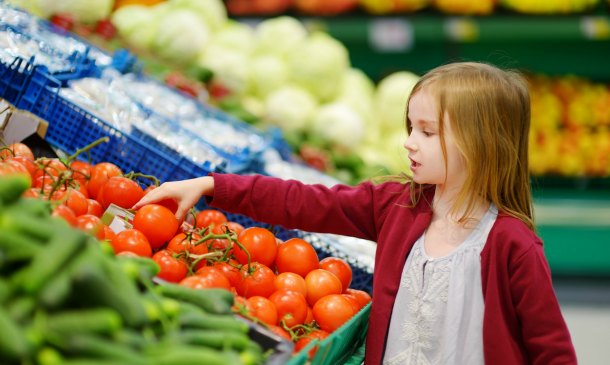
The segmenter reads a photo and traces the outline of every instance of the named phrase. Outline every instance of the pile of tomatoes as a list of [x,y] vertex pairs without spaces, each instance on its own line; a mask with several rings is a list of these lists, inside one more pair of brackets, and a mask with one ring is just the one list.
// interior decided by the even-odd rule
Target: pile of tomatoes
[[372,299],[365,291],[350,288],[353,270],[346,261],[337,257],[328,257],[320,260],[313,246],[302,238],[292,238],[282,242],[271,230],[261,227],[245,227],[228,219],[221,211],[210,209],[191,211],[186,223],[178,221],[174,214],[178,205],[172,200],[143,206],[135,212],[131,228],[115,232],[99,219],[110,204],[129,209],[156,185],[152,184],[144,190],[134,179],[134,173],[125,174],[118,166],[108,162],[93,164],[74,159],[34,158],[31,150],[24,144],[15,143],[1,150],[0,175],[16,173],[27,174],[32,180],[32,187],[23,195],[34,198],[47,199],[52,202],[53,215],[61,218],[73,226],[89,232],[101,240],[109,241],[117,255],[134,255],[152,258],[160,267],[157,278],[193,288],[224,288],[235,293],[235,312],[263,324],[277,334],[295,342],[295,352],[299,351],[314,339],[322,340],[350,319]]

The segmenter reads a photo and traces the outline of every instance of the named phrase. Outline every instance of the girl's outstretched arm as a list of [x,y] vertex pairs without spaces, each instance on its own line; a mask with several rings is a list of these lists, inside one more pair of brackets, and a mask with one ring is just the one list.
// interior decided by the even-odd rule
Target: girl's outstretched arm
[[195,205],[203,195],[212,195],[214,191],[214,180],[210,175],[202,177],[186,180],[167,182],[162,184],[158,187],[149,192],[132,207],[132,209],[138,209],[147,204],[156,203],[165,199],[172,199],[176,201],[178,205],[176,213],[177,219],[181,221],[186,215],[189,209]]

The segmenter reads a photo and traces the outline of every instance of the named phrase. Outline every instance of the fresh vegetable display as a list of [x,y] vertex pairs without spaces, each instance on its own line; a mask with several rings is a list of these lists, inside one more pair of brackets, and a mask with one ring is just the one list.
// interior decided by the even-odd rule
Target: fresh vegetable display
[[[293,342],[297,353],[312,340],[326,338],[359,312],[372,299],[366,291],[351,288],[352,268],[346,260],[333,256],[320,259],[311,243],[299,237],[282,240],[270,229],[255,225],[245,227],[220,211],[211,209],[192,210],[186,222],[178,222],[174,216],[175,202],[147,205],[134,212],[127,210],[148,191],[133,180],[138,174],[125,172],[108,161],[92,165],[75,158],[102,140],[98,141],[65,158],[34,158],[28,147],[20,143],[3,147],[0,169],[2,176],[2,216],[3,234],[18,245],[0,247],[0,270],[6,275],[8,323],[26,330],[26,349],[13,344],[14,359],[25,357],[41,364],[54,364],[49,358],[100,358],[142,363],[162,364],[172,359],[160,356],[157,349],[181,345],[172,353],[185,360],[200,357],[214,363],[261,364],[268,354],[248,336],[248,326],[231,314],[237,314]],[[115,355],[101,344],[109,344],[124,336],[130,338]],[[121,218],[105,219],[110,211],[127,213]],[[18,159],[32,162],[31,173]],[[37,342],[30,342],[30,332],[36,333]],[[145,177],[150,181],[154,190],[155,177]],[[316,353],[314,347],[310,347],[310,357]],[[22,308],[16,304],[22,302],[29,306]],[[54,320],[46,325],[47,316]]]
[[[11,156],[0,162],[0,304],[0,325],[3,335],[0,339],[0,363],[5,364],[75,364],[79,363],[168,364],[191,364],[195,362],[210,364],[262,364],[265,358],[262,347],[248,336],[249,325],[232,315],[233,295],[225,289],[194,289],[174,284],[154,285],[153,280],[161,269],[152,259],[133,255],[115,254],[106,234],[94,236],[73,228],[62,219],[54,217],[58,207],[71,211],[65,198],[59,200],[47,199],[57,191],[64,191],[64,185],[48,185],[31,188],[31,174],[16,169]],[[70,168],[66,167],[54,177],[66,184]],[[102,225],[94,224],[82,228],[103,233]],[[25,198],[33,188],[40,194],[37,198]],[[77,217],[91,217],[93,223],[98,217],[85,213]],[[18,150],[15,146],[4,149],[11,153]]]

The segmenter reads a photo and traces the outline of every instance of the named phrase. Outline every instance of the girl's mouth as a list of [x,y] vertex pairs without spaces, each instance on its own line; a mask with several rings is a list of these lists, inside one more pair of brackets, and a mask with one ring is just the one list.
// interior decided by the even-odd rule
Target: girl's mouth
[[410,166],[411,170],[414,170],[418,168],[421,165],[413,160],[411,160],[411,164]]

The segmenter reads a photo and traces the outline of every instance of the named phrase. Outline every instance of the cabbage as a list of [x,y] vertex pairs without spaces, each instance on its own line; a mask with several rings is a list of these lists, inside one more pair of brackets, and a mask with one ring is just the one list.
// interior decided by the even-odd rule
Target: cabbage
[[77,22],[88,23],[94,23],[100,20],[108,18],[114,4],[114,0],[97,0],[93,1],[89,0],[30,0],[28,1],[22,0],[15,3],[27,10],[31,10],[35,14],[47,18],[57,13],[67,13],[72,15]]
[[306,38],[308,34],[307,30],[299,20],[288,16],[279,16],[281,17],[269,18],[259,23],[256,28],[256,53],[263,55],[272,55],[285,56],[294,49],[300,47],[300,45]]
[[254,46],[254,31],[250,26],[231,20],[230,20],[218,31],[212,35],[210,42],[213,44],[239,50],[245,53],[250,53]]
[[213,72],[213,80],[219,83],[228,89],[232,94],[241,95],[246,91],[249,73],[249,60],[247,55],[237,49],[233,49],[217,45],[209,45],[201,55],[197,61],[198,65],[205,67]]
[[210,31],[215,32],[223,27],[227,20],[227,12],[223,2],[220,0],[170,0],[169,3],[173,8],[178,9],[182,8],[191,12],[202,18]]
[[158,25],[158,31],[154,43],[154,47],[158,55],[168,60],[184,64],[189,64],[196,60],[197,56],[201,53],[207,44],[209,37],[209,30],[206,24],[196,15],[192,11],[185,9],[177,9],[163,15],[159,20]]
[[351,107],[344,103],[338,102],[334,102],[320,107],[313,119],[312,124],[312,132],[335,145],[343,147],[350,151],[354,151],[363,141],[365,134],[365,128],[363,119]]
[[405,126],[405,116],[407,101],[413,87],[420,77],[408,71],[400,71],[389,75],[384,78],[379,82],[374,98],[374,102],[376,113],[378,117],[378,122],[382,129],[392,129],[397,126]]
[[308,90],[321,101],[325,102],[333,100],[338,94],[342,86],[342,79],[345,71],[350,66],[348,52],[344,45],[326,33],[316,32],[309,36],[304,43],[290,53],[288,62],[289,64],[292,81]]
[[56,1],[52,1],[46,0],[47,1],[37,0],[8,0],[7,4],[23,9],[32,14],[39,17],[45,18],[49,18],[54,12]]
[[362,117],[367,125],[371,119],[372,121],[373,113],[373,97],[375,89],[375,86],[372,81],[364,72],[359,69],[354,68],[350,68],[344,71],[343,82],[337,100],[345,103],[348,105]]
[[297,132],[306,130],[317,108],[317,103],[314,97],[307,91],[297,86],[291,85],[285,85],[270,94],[267,98],[265,104],[266,110],[265,121],[274,125],[278,126],[283,130],[289,132]]
[[403,129],[402,133],[398,131],[392,133],[380,134],[376,141],[366,140],[362,145],[358,147],[358,154],[364,161],[366,165],[373,166],[384,166],[392,174],[398,174],[402,172],[409,172],[408,165],[409,167],[408,155],[403,146],[406,137],[406,133]]
[[289,77],[287,65],[283,60],[278,57],[269,55],[270,56],[259,56],[250,61],[249,80],[250,91],[254,96],[265,97],[271,92],[286,84]]
[[137,49],[146,50],[150,48],[155,40],[157,31],[157,25],[159,12],[151,7],[140,5],[124,6],[118,9],[112,14],[111,21],[116,28],[119,35],[129,44]]

